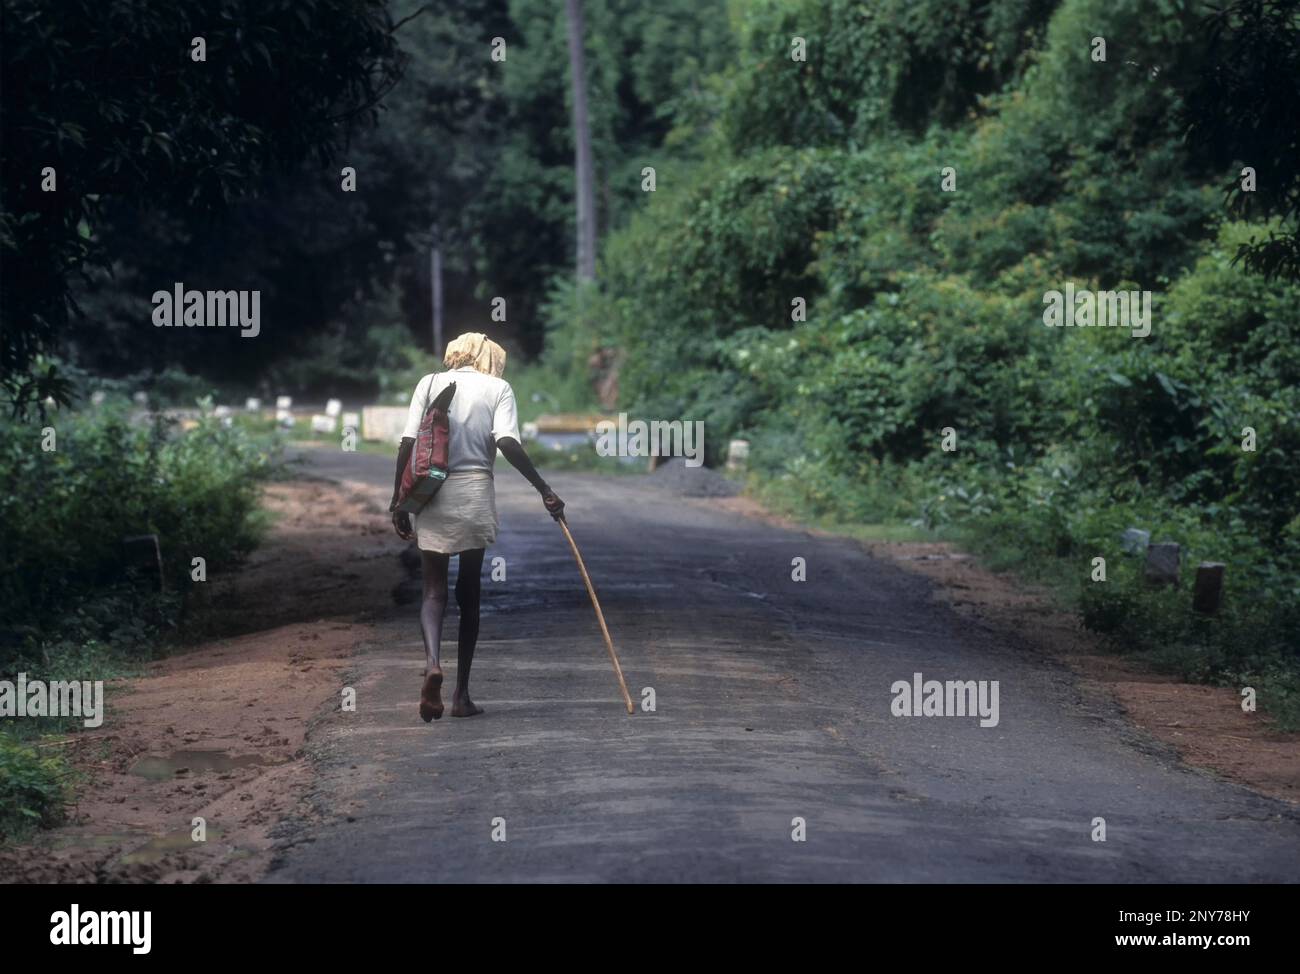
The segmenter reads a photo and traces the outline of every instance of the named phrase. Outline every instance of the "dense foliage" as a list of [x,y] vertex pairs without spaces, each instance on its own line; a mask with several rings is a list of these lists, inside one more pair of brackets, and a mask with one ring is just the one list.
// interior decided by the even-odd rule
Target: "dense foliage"
[[[1225,209],[1222,189],[1243,167],[1243,151],[1275,175],[1297,120],[1236,143],[1227,131],[1212,158],[1185,137],[1189,119],[1226,111],[1205,88],[1208,59],[1236,42],[1243,12],[1225,26],[1188,1],[1068,0],[1054,4],[988,3],[960,17],[951,4],[770,0],[747,11],[738,65],[719,82],[723,107],[704,160],[686,163],[627,229],[606,242],[599,313],[586,321],[588,341],[622,349],[624,403],[647,414],[705,420],[715,461],[731,436],[749,437],[768,496],[806,513],[847,521],[906,520],[927,527],[973,530],[1033,569],[1059,563],[1088,623],[1192,676],[1261,680],[1276,712],[1295,704],[1300,613],[1300,288],[1275,268],[1235,259],[1252,241],[1294,233],[1294,212],[1283,202],[1247,214]],[[1141,588],[1141,561],[1121,555],[1118,535],[1131,525],[1184,544],[1185,579],[1201,559],[1227,562],[1228,606],[1213,622],[1192,616],[1187,592],[1159,595]],[[1124,328],[1044,328],[1044,295],[1066,286],[1153,292],[1152,334],[1135,338]],[[1112,565],[1106,585],[1087,581],[1095,555]],[[807,62],[790,59],[795,36],[807,39]],[[1275,48],[1294,43],[1300,27],[1292,18]],[[940,448],[945,427],[957,433],[956,451]]]
[[[5,609],[0,644],[0,672],[8,673],[45,652],[67,630],[81,640],[95,638],[110,644],[135,645],[151,634],[148,624],[174,625],[180,597],[191,587],[192,558],[202,557],[209,572],[229,566],[253,548],[257,539],[257,481],[268,469],[268,452],[238,428],[226,428],[210,416],[183,435],[160,419],[144,426],[130,422],[125,407],[107,404],[92,411],[61,416],[48,427],[36,422],[0,423],[0,549],[6,553],[0,568],[0,603]],[[142,593],[158,581],[145,572],[144,585],[132,584],[134,569],[124,562],[123,538],[156,533],[163,558],[163,604],[155,605]]]
[[[319,165],[343,144],[351,120],[368,115],[397,79],[401,62],[382,0],[271,0],[251,5],[238,0],[176,0],[162,5],[134,0],[73,0],[54,5],[34,0],[5,0],[0,165],[4,207],[0,211],[0,322],[0,380],[19,406],[52,392],[62,399],[67,389],[55,382],[30,381],[35,356],[105,324],[74,313],[73,280],[91,267],[111,268],[116,252],[105,246],[106,224],[116,211],[146,206],[153,222],[135,226],[161,255],[170,252],[168,237],[206,236],[200,217],[223,213],[233,200],[255,194],[263,179],[313,158]],[[135,300],[145,309],[155,287],[143,282]],[[180,216],[187,222],[183,232],[165,226]]]
[[69,768],[58,756],[48,753],[43,754],[35,747],[0,732],[0,842],[16,838],[35,828],[50,827],[61,823],[65,815],[65,801],[68,791]]
[[[254,439],[237,427],[227,428],[209,414],[185,433],[160,418],[148,423],[133,419],[122,396],[79,414],[57,409],[47,421],[0,421],[0,675],[0,679],[89,680],[106,679],[128,670],[138,661],[163,654],[183,620],[196,587],[194,558],[202,558],[203,574],[227,570],[256,545],[263,519],[257,508],[258,481],[269,472],[269,441]],[[78,718],[0,719],[0,841],[61,821],[73,774],[57,749],[43,749],[32,740],[44,734],[80,731]],[[161,592],[156,567],[127,556],[126,537],[156,534],[162,558]]]
[[[488,329],[532,356],[545,339],[538,315],[554,276],[570,274],[573,260],[573,143],[563,5],[544,0],[298,0],[266,3],[120,0],[99,4],[5,1],[1,238],[4,336],[0,391],[24,403],[76,395],[37,355],[56,353],[96,373],[112,375],[179,367],[249,394],[369,395],[392,350],[370,339],[375,326],[401,328],[406,344],[430,345],[429,253],[435,230],[443,251],[448,332]],[[733,44],[721,1],[586,0],[587,54],[600,233],[619,227],[642,198],[640,170],[663,163],[665,139],[675,130],[674,154],[690,154],[692,141],[681,119],[707,116],[711,97],[701,80],[725,65]],[[167,333],[150,327],[150,295],[176,281],[197,289],[259,290],[264,327],[256,341],[242,341],[225,329]],[[506,298],[507,321],[489,321],[489,301]],[[207,61],[191,60],[191,38],[205,38]],[[56,171],[57,192],[42,191],[45,166]],[[355,190],[344,190],[344,166],[355,172]]]

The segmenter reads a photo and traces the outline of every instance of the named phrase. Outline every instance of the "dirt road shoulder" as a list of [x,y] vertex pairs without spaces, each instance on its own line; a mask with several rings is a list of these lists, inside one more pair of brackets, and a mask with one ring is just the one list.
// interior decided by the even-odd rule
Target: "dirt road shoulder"
[[268,867],[275,824],[294,814],[311,778],[304,747],[312,717],[338,705],[342,672],[354,647],[372,636],[371,618],[391,604],[390,589],[403,578],[386,513],[354,485],[307,478],[271,483],[264,489],[263,504],[275,520],[267,540],[237,572],[211,581],[213,588],[201,612],[213,637],[146,666],[144,674],[109,686],[108,718],[101,729],[41,745],[64,749],[79,778],[69,824],[0,853],[0,873],[10,882],[236,882],[256,880]]

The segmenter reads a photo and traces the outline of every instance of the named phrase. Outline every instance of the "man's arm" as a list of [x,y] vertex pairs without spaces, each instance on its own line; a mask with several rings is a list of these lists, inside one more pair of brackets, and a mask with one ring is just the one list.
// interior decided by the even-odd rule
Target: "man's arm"
[[390,504],[390,513],[396,509],[404,470],[409,462],[414,443],[414,438],[403,437],[400,442],[396,463],[395,478],[392,500]]
[[403,436],[400,443],[397,458],[393,496],[389,508],[393,525],[399,537],[405,540],[410,540],[414,535],[409,514],[396,510],[404,470],[409,462],[415,439]]
[[496,440],[497,447],[506,458],[530,483],[541,495],[547,511],[557,520],[562,518],[565,505],[539,474],[521,443],[512,437],[502,437]]

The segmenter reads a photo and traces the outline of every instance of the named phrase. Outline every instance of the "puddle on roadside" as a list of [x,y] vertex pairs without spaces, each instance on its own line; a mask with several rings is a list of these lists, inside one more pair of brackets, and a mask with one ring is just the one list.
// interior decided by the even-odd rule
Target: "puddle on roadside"
[[[175,831],[156,837],[137,849],[121,857],[119,861],[122,865],[156,864],[170,854],[188,851],[194,851],[197,847],[201,851],[205,843],[195,842],[190,831]],[[219,837],[219,832],[209,827],[206,834],[208,842]]]
[[142,758],[132,766],[129,773],[154,781],[170,780],[183,770],[195,775],[210,772],[223,772],[251,766],[265,766],[282,762],[270,761],[257,754],[233,755],[223,751],[207,750],[180,750],[167,755],[153,755]]
[[50,847],[59,850],[76,849],[86,847],[97,848],[128,844],[134,841],[138,841],[141,836],[140,832],[111,832],[98,834],[78,834],[63,836],[53,835],[50,840]]

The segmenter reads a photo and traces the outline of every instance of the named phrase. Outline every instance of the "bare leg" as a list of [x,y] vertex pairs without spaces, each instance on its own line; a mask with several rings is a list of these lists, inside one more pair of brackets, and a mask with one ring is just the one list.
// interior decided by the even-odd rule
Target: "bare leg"
[[457,678],[451,713],[453,717],[470,717],[484,712],[470,698],[468,689],[469,677],[479,629],[481,585],[481,571],[486,549],[472,549],[459,554],[459,567],[455,593],[459,609],[458,656]]
[[440,693],[443,675],[440,663],[440,648],[442,628],[448,601],[448,575],[449,555],[422,550],[423,590],[420,619],[426,654],[425,678],[421,692],[420,713],[425,722],[442,717],[444,709]]

